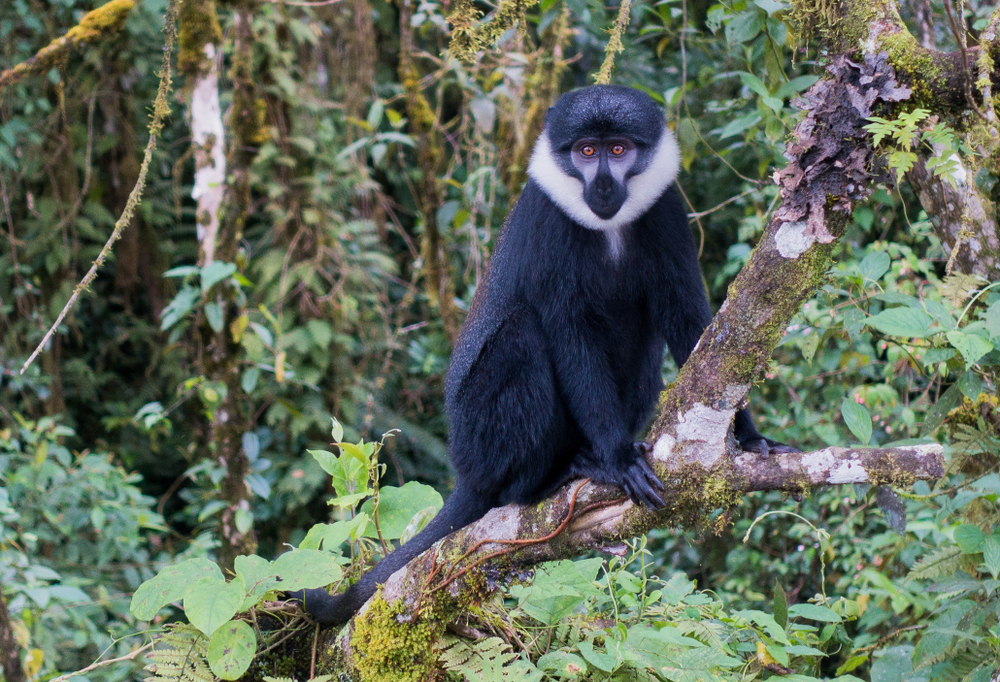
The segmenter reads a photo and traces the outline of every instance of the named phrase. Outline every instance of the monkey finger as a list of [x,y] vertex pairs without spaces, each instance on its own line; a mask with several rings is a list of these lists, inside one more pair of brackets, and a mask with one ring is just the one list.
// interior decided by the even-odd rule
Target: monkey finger
[[662,491],[666,488],[663,483],[645,460],[640,460],[636,463],[642,474],[654,488],[656,488]]
[[765,438],[768,446],[771,453],[782,454],[791,454],[800,453],[801,451],[793,446],[788,445],[774,440]]

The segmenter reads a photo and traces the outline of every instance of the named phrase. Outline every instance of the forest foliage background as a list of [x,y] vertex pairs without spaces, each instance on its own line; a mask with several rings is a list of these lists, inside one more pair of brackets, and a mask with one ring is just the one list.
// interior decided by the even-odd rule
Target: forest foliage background
[[[590,0],[544,0],[528,9],[528,19],[470,64],[449,57],[448,3],[345,0],[333,3],[218,1],[218,25],[183,18],[216,3],[185,0],[168,118],[149,166],[143,199],[103,268],[27,373],[19,371],[111,234],[138,179],[163,53],[166,0],[141,0],[115,25],[0,92],[0,591],[27,680],[44,680],[135,649],[146,630],[128,610],[132,592],[161,567],[185,559],[255,552],[270,559],[302,541],[312,524],[329,519],[330,479],[308,450],[326,449],[333,415],[343,424],[346,441],[376,441],[395,428],[382,453],[388,485],[417,481],[446,494],[449,487],[442,391],[450,349],[503,221],[524,180],[527,158],[545,110],[562,91],[593,82],[619,9]],[[775,493],[750,495],[734,517],[707,530],[660,529],[635,548],[627,571],[596,579],[622,621],[641,619],[658,584],[681,572],[701,590],[673,614],[720,636],[747,664],[719,674],[742,680],[784,672],[878,680],[989,680],[1000,663],[1000,506],[1000,410],[996,396],[1000,350],[1000,289],[956,269],[913,189],[903,181],[856,208],[826,283],[790,326],[750,404],[762,433],[801,448],[933,438],[947,445],[948,475],[905,496],[906,532],[891,530],[866,489],[827,488],[801,499]],[[661,102],[684,155],[680,185],[689,206],[708,290],[717,308],[775,207],[784,141],[798,117],[791,101],[820,77],[825,57],[800,34],[782,0],[663,0],[634,3],[611,82],[642,88]],[[198,70],[199,31],[220,37],[220,84],[232,185],[240,190],[222,218],[233,242],[211,267],[200,268],[190,121],[185,111]],[[91,0],[10,0],[0,4],[0,71],[24,62],[99,6]],[[925,46],[955,49],[954,18],[974,42],[995,8],[986,1],[907,0],[899,10]],[[797,629],[802,640],[782,660],[767,624],[734,613],[765,613],[777,616],[819,594],[837,606],[837,618]],[[506,639],[526,663],[552,652],[556,622],[541,626],[515,594],[505,607],[532,637]],[[556,642],[595,679],[610,679],[607,641],[563,630]],[[999,199],[995,162],[967,147],[963,158],[984,196]],[[601,632],[609,602],[589,594],[567,618]],[[87,673],[94,682],[142,678],[140,660]],[[213,333],[231,339],[225,359],[213,352]],[[232,487],[234,453],[243,467]],[[677,370],[665,360],[667,382]]]

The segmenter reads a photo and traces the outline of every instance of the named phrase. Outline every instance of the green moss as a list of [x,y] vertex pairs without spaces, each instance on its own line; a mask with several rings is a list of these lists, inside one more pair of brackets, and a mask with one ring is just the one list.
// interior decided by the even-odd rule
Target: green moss
[[350,642],[353,663],[364,682],[421,682],[431,678],[438,667],[434,644],[444,631],[445,627],[443,619],[433,617],[426,608],[412,623],[400,619],[407,611],[401,599],[389,604],[382,596],[380,589],[365,612],[355,618],[355,623]]
[[189,76],[196,76],[207,72],[209,65],[204,49],[207,44],[221,45],[222,33],[218,19],[214,0],[186,0],[181,6],[178,22],[178,32],[179,44],[178,63],[180,70]]
[[134,0],[113,0],[100,7],[93,10],[85,15],[78,25],[69,30],[65,37],[75,42],[88,42],[98,39],[104,32],[116,31],[120,28],[135,5]]

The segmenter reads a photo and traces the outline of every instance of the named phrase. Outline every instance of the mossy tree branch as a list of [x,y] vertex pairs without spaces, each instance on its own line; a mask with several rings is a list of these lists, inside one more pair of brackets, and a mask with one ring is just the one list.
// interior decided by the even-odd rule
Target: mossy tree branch
[[27,77],[47,71],[63,61],[72,49],[88,43],[94,42],[109,34],[117,32],[123,25],[125,20],[135,5],[134,0],[112,0],[104,5],[86,14],[79,23],[62,36],[54,40],[28,60],[0,73],[0,92],[7,86],[14,84]]

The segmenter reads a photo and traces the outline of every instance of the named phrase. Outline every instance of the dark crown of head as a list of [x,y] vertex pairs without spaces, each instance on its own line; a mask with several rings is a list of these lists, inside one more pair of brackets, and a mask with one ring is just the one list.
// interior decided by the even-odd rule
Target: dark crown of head
[[623,86],[595,85],[565,93],[549,110],[546,116],[546,126],[554,149],[565,151],[578,139],[586,137],[605,138],[618,136],[627,138],[643,146],[654,146],[659,139],[665,125],[663,111],[650,96],[641,90]]

